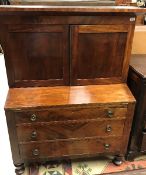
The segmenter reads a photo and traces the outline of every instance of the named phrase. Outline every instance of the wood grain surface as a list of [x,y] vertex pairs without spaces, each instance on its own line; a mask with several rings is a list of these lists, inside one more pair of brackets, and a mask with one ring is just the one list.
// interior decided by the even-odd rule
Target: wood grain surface
[[[123,134],[124,122],[125,122],[124,118],[123,120],[107,120],[103,121],[93,120],[89,119],[91,120],[84,120],[58,122],[43,123],[33,124],[22,124],[18,126],[17,127],[17,131],[18,141],[21,143],[35,141],[49,140],[62,139],[78,138],[93,137],[102,138],[100,137],[117,136],[122,136]],[[33,135],[34,131],[36,133]]]
[[131,93],[126,84],[118,84],[112,85],[101,85],[79,86],[73,86],[67,87],[69,86],[51,87],[46,87],[24,88],[11,88],[9,91],[7,98],[5,109],[17,109],[22,108],[20,109],[30,108],[45,107],[69,105],[83,105],[88,104],[88,105],[100,103],[123,103],[134,102],[135,100]]
[[[122,152],[122,137],[111,137],[104,139],[105,138],[98,139],[93,137],[90,138],[75,139],[59,140],[38,142],[34,142],[30,143],[30,142],[24,144],[20,144],[20,149],[21,155],[23,159],[34,159],[45,158],[62,157],[62,158],[75,156],[79,156],[84,154],[84,156],[90,155],[94,155],[96,154],[106,152],[104,153],[120,152],[118,153]],[[37,148],[38,155],[35,156],[33,153]],[[110,144],[109,149],[107,149],[105,148],[105,144]]]
[[[16,124],[18,124],[16,125],[30,123],[28,124],[41,122],[45,123],[46,122],[59,121],[63,121],[82,120],[87,120],[94,119],[103,120],[107,120],[108,118],[117,119],[126,118],[127,108],[127,104],[103,104],[105,105],[95,106],[97,107],[91,106],[87,106],[81,107],[77,106],[71,107],[66,107],[64,106],[60,108],[60,107],[51,108],[46,110],[35,110],[19,111],[15,112],[15,116]],[[36,120],[35,121],[31,121],[31,117],[34,115],[36,116]],[[109,111],[113,112],[111,113],[113,114],[109,115]]]

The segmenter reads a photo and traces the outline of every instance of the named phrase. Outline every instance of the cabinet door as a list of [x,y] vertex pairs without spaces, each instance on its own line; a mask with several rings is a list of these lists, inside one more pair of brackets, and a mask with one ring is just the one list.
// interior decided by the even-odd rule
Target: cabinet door
[[7,36],[7,42],[6,51],[7,55],[5,55],[9,83],[10,87],[17,87],[40,86],[69,85],[69,66],[68,59],[69,61],[68,52],[68,26],[62,25],[47,25],[31,24],[29,25],[21,25],[9,26]]
[[131,44],[131,40],[133,35],[133,26],[127,25],[76,25],[71,27],[71,61],[72,59],[71,66],[71,84],[74,85],[100,84],[118,83],[126,81],[127,76]]

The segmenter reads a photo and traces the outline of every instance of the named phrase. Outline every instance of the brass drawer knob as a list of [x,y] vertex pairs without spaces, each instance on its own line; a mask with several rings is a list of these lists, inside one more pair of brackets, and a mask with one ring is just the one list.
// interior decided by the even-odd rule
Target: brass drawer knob
[[35,131],[34,130],[31,134],[31,138],[33,138],[33,139],[37,137],[37,132]]
[[104,146],[105,150],[109,150],[110,146],[110,144],[106,144],[108,143],[104,144]]
[[112,130],[112,129],[111,125],[107,125],[106,128],[106,132],[111,132]]
[[35,114],[32,114],[30,118],[30,119],[32,122],[36,121],[37,117]]
[[113,111],[110,109],[107,110],[107,115],[109,118],[113,117]]
[[32,152],[32,153],[34,156],[38,156],[39,154],[39,150],[38,149],[34,149]]

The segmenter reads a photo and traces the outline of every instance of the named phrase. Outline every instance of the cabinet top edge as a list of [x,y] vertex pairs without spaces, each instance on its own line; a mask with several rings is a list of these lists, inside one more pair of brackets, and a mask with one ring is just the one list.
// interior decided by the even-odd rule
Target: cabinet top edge
[[132,6],[77,6],[79,5],[73,6],[58,6],[54,5],[50,6],[44,5],[46,6],[34,5],[0,5],[0,13],[3,12],[81,12],[98,13],[146,13],[146,9],[145,8],[141,8]]

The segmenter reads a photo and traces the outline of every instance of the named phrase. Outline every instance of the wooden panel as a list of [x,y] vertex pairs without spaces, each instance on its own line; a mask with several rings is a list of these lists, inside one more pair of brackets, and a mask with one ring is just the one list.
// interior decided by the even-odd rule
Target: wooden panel
[[8,73],[10,87],[23,87],[38,86],[61,85],[65,85],[69,84],[69,67],[68,60],[69,60],[67,51],[68,49],[68,38],[67,40],[68,32],[68,27],[59,25],[50,26],[44,25],[17,25],[13,26],[9,26],[8,30],[9,32],[7,38],[7,45],[6,52],[8,53],[8,57],[6,57],[6,61],[7,67],[11,64],[11,70],[7,69]]
[[14,113],[10,111],[6,111],[6,117],[8,129],[9,137],[11,145],[12,155],[13,160],[14,164],[22,163],[22,161],[19,150],[19,146],[17,134],[16,125],[15,120]]
[[[121,148],[122,146],[122,137],[109,137],[111,138],[101,139],[92,138],[86,139],[88,138],[84,139],[77,140],[73,139],[61,141],[55,140],[57,141],[43,142],[39,142],[23,144],[20,145],[20,149],[21,155],[23,159],[27,159],[49,158],[53,158],[53,157],[57,158],[62,157],[62,158],[67,156],[68,157],[84,155],[94,155],[94,156],[98,153],[107,153],[114,152],[114,153],[123,151],[122,150]],[[38,149],[39,154],[35,156],[34,157],[33,153],[35,149]],[[105,149],[105,144],[109,144],[110,145],[109,149]]]
[[[127,105],[107,105],[105,104],[104,106],[90,107],[82,107],[82,108],[75,106],[77,107],[67,107],[69,108],[64,107],[58,108],[53,108],[46,110],[36,111],[38,110],[32,111],[16,112],[15,115],[16,122],[19,126],[19,124],[28,123],[46,122],[55,121],[67,121],[76,120],[95,119],[105,119],[105,120],[109,118],[124,118],[126,117],[127,109]],[[32,120],[32,116],[36,115],[36,118],[33,122]]]
[[80,25],[78,28],[78,32],[81,33],[106,33],[104,32],[108,33],[121,32],[128,32],[128,30],[127,25],[114,25],[108,26],[110,25],[103,25],[105,26],[101,25]]
[[134,113],[135,105],[136,104],[129,103],[128,106],[127,118],[125,124],[124,128],[123,135],[124,136],[122,142],[124,146],[123,147],[123,154],[126,154],[128,146],[130,133],[131,131],[132,122]]
[[[109,84],[114,83],[125,82],[125,72],[128,68],[128,66],[125,68],[125,64],[124,59],[128,59],[126,56],[127,49],[126,46],[128,35],[129,25],[116,25],[118,26],[107,25],[103,26],[99,25],[80,25],[78,26],[73,26],[71,31],[71,35],[72,65],[71,84],[74,85],[98,84]],[[126,69],[125,71],[122,70]]]
[[145,122],[145,114],[144,116],[146,109],[146,96],[145,77],[144,70],[146,65],[144,61],[144,56],[141,56],[139,55],[135,57],[134,56],[131,60],[131,64],[128,79],[128,85],[131,91],[134,95],[137,101],[135,109],[134,117],[132,125],[131,134],[129,141],[129,146],[127,152],[127,159],[130,160],[134,160],[135,157],[143,154],[141,150],[142,141],[145,136],[145,135],[142,134],[144,128]]
[[141,148],[141,152],[146,152],[146,132],[143,132],[142,135],[142,141]]
[[133,72],[131,68],[131,65],[129,70],[128,77],[128,83],[127,81],[128,86],[130,89],[136,100],[140,99],[139,98],[139,95],[141,91],[140,86],[141,88],[141,83],[139,78],[140,77],[135,74],[133,74]]
[[[95,24],[101,25],[114,24],[118,25],[125,24],[133,24],[136,22],[134,21],[130,21],[130,18],[136,17],[132,14],[123,15],[115,14],[114,13],[114,17],[112,14],[103,14],[105,15],[97,14],[96,12],[96,15],[92,14],[88,14],[88,16],[83,14],[78,15],[74,15],[68,16],[64,14],[58,15],[49,15],[42,13],[37,12],[37,16],[36,14],[35,16],[33,11],[32,14],[23,12],[26,14],[13,15],[12,14],[10,19],[10,14],[9,16],[7,12],[5,15],[0,15],[0,23],[5,24],[10,24],[15,25],[22,24],[20,25],[29,24],[53,24],[51,25],[60,24],[58,25],[63,24],[65,25],[70,24],[76,24],[74,25],[81,24],[87,25],[86,24]],[[4,25],[0,26],[3,27],[3,26]]]
[[54,107],[66,105],[67,108],[67,106],[78,105],[82,106],[86,105],[93,106],[93,105],[98,106],[102,104],[102,105],[110,103],[110,104],[114,104],[119,105],[116,103],[122,104],[126,104],[130,102],[135,103],[135,100],[131,93],[126,84],[117,84],[113,85],[103,85],[77,86],[73,86],[67,87],[69,86],[61,87],[63,86],[57,87],[47,87],[25,88],[15,88],[9,89],[9,94],[8,92],[7,100],[5,106],[5,110],[11,109],[12,110],[18,110],[20,111],[24,109],[31,108],[35,108],[35,110],[38,108],[45,108]]
[[111,120],[102,121],[94,120],[83,120],[81,121],[76,120],[72,121],[56,122],[33,124],[31,125],[25,124],[17,126],[17,134],[19,142],[39,141],[45,140],[64,139],[76,138],[93,137],[99,137],[99,138],[103,137],[112,136],[122,136],[123,132],[124,124],[125,120],[115,120],[117,121]]

